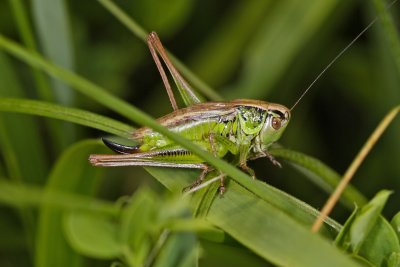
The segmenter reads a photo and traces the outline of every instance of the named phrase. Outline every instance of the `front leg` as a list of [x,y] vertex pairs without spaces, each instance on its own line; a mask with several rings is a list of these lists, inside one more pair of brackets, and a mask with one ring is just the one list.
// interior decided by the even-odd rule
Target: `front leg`
[[270,153],[266,152],[264,152],[265,156],[276,166],[280,168],[282,168],[282,167],[281,163],[274,158]]
[[248,168],[247,161],[249,156],[250,146],[248,145],[243,145],[239,147],[239,167],[244,171],[247,173],[254,179],[256,178],[254,170],[249,167]]
[[259,158],[266,157],[276,166],[280,168],[282,168],[282,166],[280,162],[274,158],[271,154],[266,151],[261,150],[260,148],[256,148],[255,150],[256,154],[249,158],[249,160],[254,160]]

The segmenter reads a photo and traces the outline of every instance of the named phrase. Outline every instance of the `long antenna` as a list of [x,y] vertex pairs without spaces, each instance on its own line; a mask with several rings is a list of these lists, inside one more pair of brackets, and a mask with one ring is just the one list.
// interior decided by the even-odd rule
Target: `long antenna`
[[[338,53],[330,63],[326,65],[326,66],[316,77],[312,82],[301,95],[298,99],[293,105],[290,109],[291,112],[301,100],[313,86],[320,78],[337,60],[355,43],[368,29],[372,27],[374,23],[378,20],[378,17],[375,17],[355,38],[344,48]],[[389,8],[399,0],[395,0],[388,4],[386,8]]]

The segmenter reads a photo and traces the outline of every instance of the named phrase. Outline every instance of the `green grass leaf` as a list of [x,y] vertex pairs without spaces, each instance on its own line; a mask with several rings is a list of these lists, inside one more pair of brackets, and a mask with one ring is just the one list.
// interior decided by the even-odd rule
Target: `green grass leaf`
[[0,111],[30,114],[31,115],[37,115],[66,121],[97,129],[112,134],[127,138],[129,138],[134,129],[134,128],[113,119],[112,119],[86,111],[74,108],[66,107],[55,104],[35,100],[0,98]]
[[[39,41],[42,47],[44,54],[54,63],[66,69],[73,70],[74,68],[72,43],[68,12],[67,12],[65,0],[33,0],[32,2],[33,20],[36,26],[37,32],[39,37]],[[73,91],[62,81],[55,79],[52,82],[55,96],[58,101],[65,104],[70,104],[74,102],[73,100],[74,96]]]
[[[317,266],[326,259],[332,260],[332,266],[352,266],[351,261],[330,245],[319,237],[310,233],[306,227],[310,227],[318,214],[318,212],[307,205],[264,183],[248,179],[251,186],[247,188],[229,179],[226,192],[222,197],[216,196],[216,190],[208,191],[208,187],[195,193],[194,197],[203,191],[215,198],[213,202],[200,202],[199,212],[210,222],[218,227],[262,257],[279,265],[294,266]],[[158,179],[168,187],[179,192],[194,180],[198,174],[196,171],[174,170],[159,168],[146,168]],[[329,219],[322,232],[327,237],[334,238],[341,226]],[[315,256],[314,250],[318,247],[318,251],[324,251],[320,258]],[[258,187],[256,191],[261,197],[253,192],[253,187]],[[303,251],[306,246],[308,251]]]
[[[331,193],[336,187],[340,181],[341,176],[318,159],[312,157],[299,152],[287,149],[281,148],[272,148],[269,152],[274,156],[281,158],[287,161],[294,167],[302,173],[309,179],[314,183],[327,192]],[[344,191],[340,199],[346,207],[350,209],[354,208],[354,204],[361,206],[365,205],[367,202],[366,198],[354,187],[352,185],[348,185]]]
[[254,198],[253,194],[233,181],[229,185],[228,192],[222,197],[213,202],[207,216],[208,220],[225,231],[234,238],[262,257],[275,264],[283,266],[358,266],[356,264],[321,237],[312,233],[292,217],[269,203],[257,198]]

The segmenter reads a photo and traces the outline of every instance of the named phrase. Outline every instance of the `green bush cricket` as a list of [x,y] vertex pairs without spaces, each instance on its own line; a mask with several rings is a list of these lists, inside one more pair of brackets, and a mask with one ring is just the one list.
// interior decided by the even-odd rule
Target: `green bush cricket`
[[[160,124],[190,140],[216,156],[220,158],[225,158],[245,171],[255,178],[254,171],[247,166],[247,161],[267,156],[275,165],[280,166],[279,162],[274,159],[268,152],[268,148],[279,139],[289,123],[290,117],[290,110],[284,106],[259,100],[239,99],[227,102],[202,102],[172,64],[156,33],[152,32],[148,37],[148,45],[154,60],[160,73],[174,111],[167,115],[158,119]],[[172,142],[162,135],[147,127],[143,127],[135,131],[132,135],[132,139],[140,143],[136,146],[125,146],[103,139],[104,143],[119,155],[91,155],[89,159],[94,166],[147,166],[181,168],[194,168],[203,170],[195,182],[185,189],[192,189],[201,184],[205,177],[212,169],[206,162],[188,150]],[[158,53],[170,72],[187,107],[178,109],[168,78],[159,59]],[[225,190],[224,179],[221,175],[219,191],[222,195]]]
[[[161,76],[174,111],[169,114],[158,119],[159,123],[170,130],[181,135],[216,156],[227,160],[255,178],[254,171],[247,166],[247,161],[263,157],[269,158],[274,165],[281,166],[268,152],[268,148],[279,139],[290,121],[290,113],[320,77],[355,43],[377,20],[377,17],[365,27],[317,76],[301,95],[290,109],[282,105],[258,100],[241,99],[225,102],[203,102],[180,74],[171,62],[156,33],[150,33],[147,40],[149,48]],[[202,159],[191,152],[160,134],[147,127],[143,127],[135,131],[131,138],[140,144],[136,146],[126,146],[103,139],[104,143],[111,149],[120,154],[112,155],[91,155],[89,159],[94,166],[145,166],[202,169],[201,173],[196,181],[185,189],[195,189],[202,183],[205,177],[213,168]],[[182,98],[187,107],[179,109],[159,56],[163,61],[171,74]],[[225,192],[224,175],[220,175],[220,195]],[[394,0],[388,7],[392,5],[398,0]]]

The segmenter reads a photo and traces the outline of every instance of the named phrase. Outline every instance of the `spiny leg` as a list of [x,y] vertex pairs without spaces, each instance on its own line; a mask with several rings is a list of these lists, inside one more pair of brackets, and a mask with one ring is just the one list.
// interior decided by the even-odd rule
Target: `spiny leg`
[[269,153],[266,151],[258,151],[260,152],[249,159],[250,160],[254,160],[260,158],[266,157],[276,166],[280,168],[282,168],[281,163],[277,160]]
[[266,157],[276,166],[280,168],[282,168],[282,166],[280,162],[273,157],[270,153],[266,152],[264,152]]
[[221,196],[225,193],[226,190],[225,185],[225,180],[224,182],[225,174],[224,176],[221,172],[220,177],[221,175],[220,182],[219,192]]
[[247,163],[249,152],[249,146],[244,145],[239,147],[239,167],[244,171],[250,175],[254,180],[255,178],[255,172],[249,167],[248,167]]
[[205,164],[204,163],[204,168],[203,170],[197,179],[191,185],[184,187],[182,191],[185,192],[189,191],[198,186],[203,182],[206,176],[209,172],[213,170],[213,168]]
[[[206,176],[210,171],[214,170],[215,169],[207,165],[205,165],[205,168],[196,180],[195,182],[188,186],[183,189],[183,193],[191,190],[197,187],[201,184],[202,184]],[[213,133],[209,133],[208,137],[210,144],[211,151],[215,157],[216,155],[217,157],[216,139],[216,135]],[[220,195],[223,195],[226,190],[225,185],[224,175],[220,170],[220,184],[219,191]]]
[[174,95],[172,90],[167,76],[157,54],[156,49],[159,51],[160,49],[164,54],[164,49],[160,40],[155,32],[153,32],[149,34],[147,41],[149,49],[161,76],[168,95],[169,99],[174,110],[177,110],[178,108]]
[[158,53],[164,62],[172,76],[182,97],[184,101],[187,106],[202,102],[200,98],[193,90],[189,85],[187,81],[183,78],[179,72],[174,66],[171,61],[158,36],[155,32],[151,32],[148,37],[147,41],[152,55],[161,75],[172,105],[174,110],[178,109],[172,90],[167,77],[160,61],[157,54]]
[[[279,161],[276,160],[272,155],[265,151],[259,151],[259,153],[247,160],[252,160],[264,157],[267,157],[274,165],[280,167],[278,168],[282,168],[282,167]],[[239,167],[244,171],[251,175],[254,180],[255,178],[255,172],[251,168],[247,166],[247,161],[242,155],[239,163]]]

